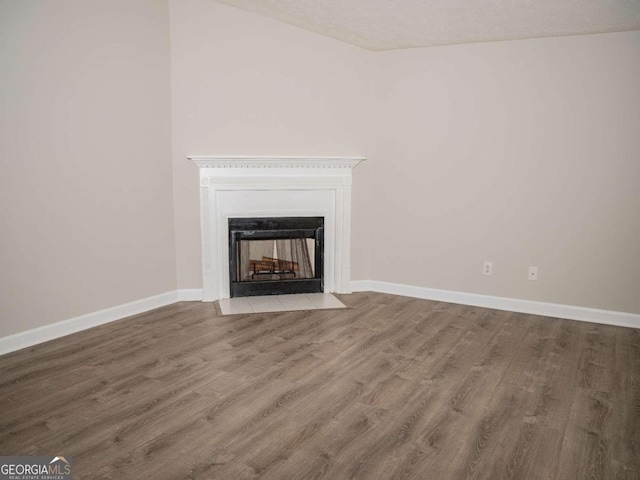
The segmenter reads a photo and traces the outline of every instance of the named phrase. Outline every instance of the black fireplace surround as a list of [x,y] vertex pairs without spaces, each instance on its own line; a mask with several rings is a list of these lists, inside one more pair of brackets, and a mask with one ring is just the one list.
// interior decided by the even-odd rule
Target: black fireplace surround
[[230,294],[232,298],[246,296],[324,292],[324,217],[269,217],[267,218],[229,218],[229,240]]

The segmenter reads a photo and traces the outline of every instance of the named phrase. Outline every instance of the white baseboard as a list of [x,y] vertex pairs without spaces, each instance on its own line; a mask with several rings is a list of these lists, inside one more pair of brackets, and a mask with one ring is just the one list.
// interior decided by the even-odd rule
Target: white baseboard
[[177,291],[178,295],[178,301],[203,301],[203,289],[182,289]]
[[[371,280],[351,281],[352,292],[371,291],[488,308],[611,325],[635,328],[640,328],[640,315],[629,313],[516,299],[434,289]],[[203,301],[203,289],[181,289],[131,302],[19,333],[0,338],[0,355],[28,347],[74,333],[168,305],[181,301]]]
[[574,306],[492,296],[428,288],[370,280],[352,281],[351,285],[353,292],[364,291],[371,291],[453,303],[552,317],[591,322],[595,323],[635,328],[640,328],[640,314],[636,314]]
[[181,301],[202,301],[202,289],[190,289],[188,290],[176,290],[101,310],[15,334],[0,338],[0,355],[28,347],[54,339],[134,315],[142,313]]

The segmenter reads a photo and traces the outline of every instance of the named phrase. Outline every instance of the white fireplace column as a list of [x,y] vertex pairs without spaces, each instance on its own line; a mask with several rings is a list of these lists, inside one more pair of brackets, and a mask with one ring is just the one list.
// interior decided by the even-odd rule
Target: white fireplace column
[[324,280],[325,292],[336,293],[350,293],[350,253],[352,168],[365,159],[358,157],[303,157],[189,156],[199,168],[201,216],[203,287],[203,301],[213,301],[230,297],[229,262],[228,218],[322,216],[325,221],[324,262]]

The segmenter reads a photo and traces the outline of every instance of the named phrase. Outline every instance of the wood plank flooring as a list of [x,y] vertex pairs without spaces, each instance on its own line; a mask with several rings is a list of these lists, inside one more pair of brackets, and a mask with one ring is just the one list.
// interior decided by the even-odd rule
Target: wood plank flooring
[[180,303],[0,357],[0,455],[65,455],[73,457],[74,479],[154,480],[201,479],[580,479],[640,480],[640,330],[563,320],[374,293],[359,293],[339,297],[350,309],[338,310],[218,316],[213,304]]

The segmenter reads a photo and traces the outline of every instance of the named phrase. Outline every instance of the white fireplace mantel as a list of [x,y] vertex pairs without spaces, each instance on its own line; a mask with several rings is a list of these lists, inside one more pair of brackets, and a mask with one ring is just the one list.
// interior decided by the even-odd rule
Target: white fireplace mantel
[[203,289],[203,301],[212,301],[229,297],[229,239],[228,218],[310,216],[322,216],[325,220],[325,250],[324,254],[325,292],[350,293],[350,241],[352,168],[365,159],[361,157],[265,157],[243,156],[189,156],[199,168],[200,178]]

